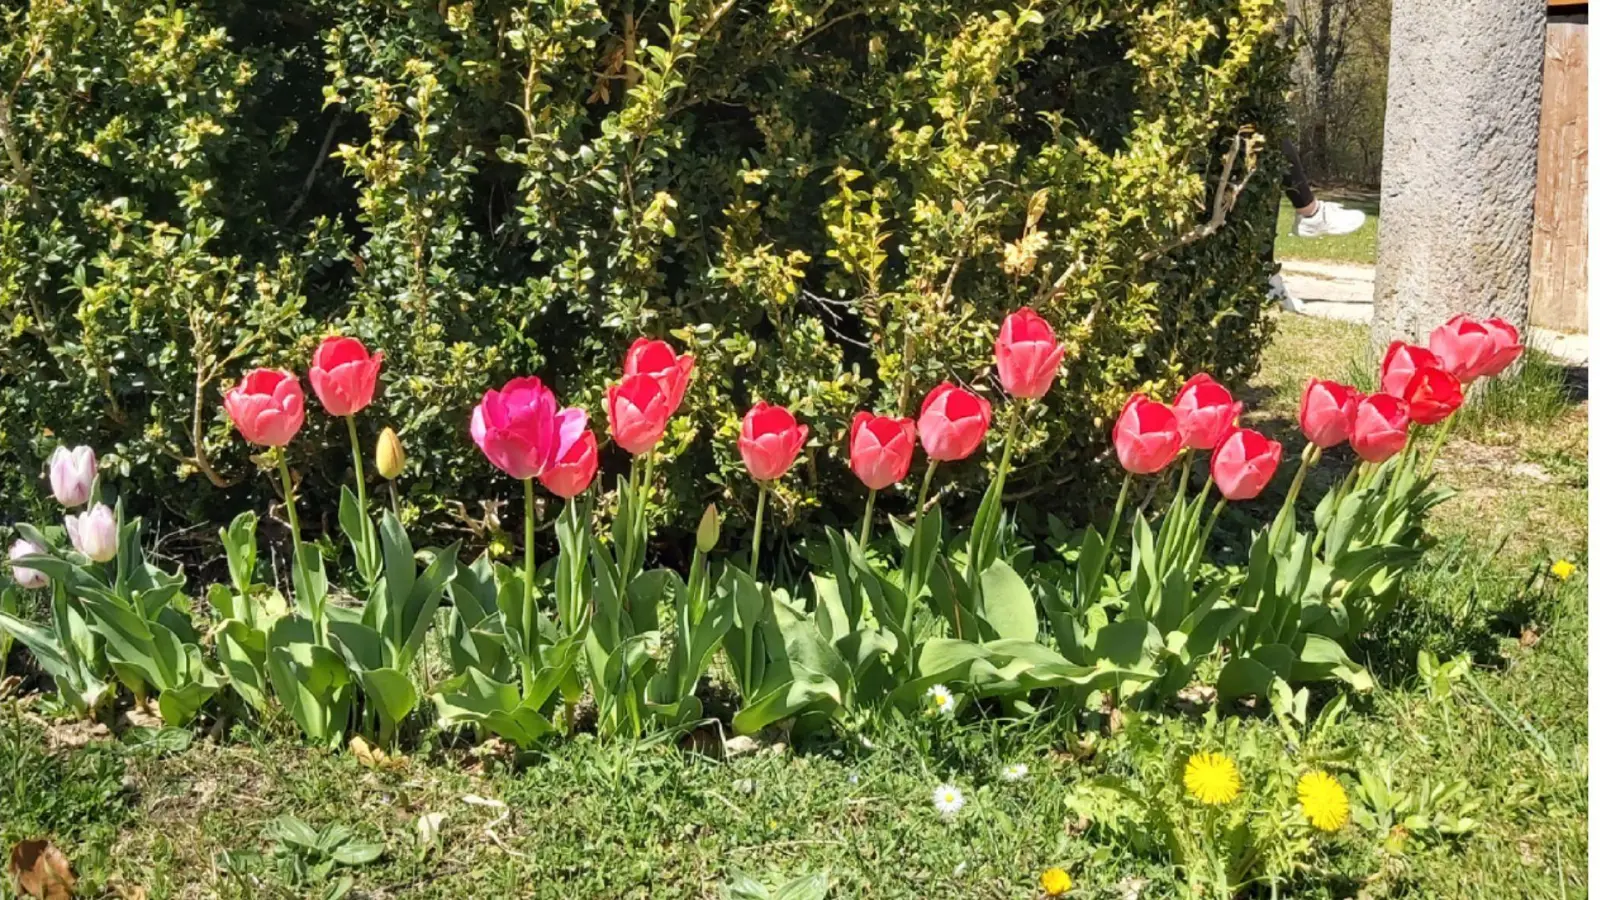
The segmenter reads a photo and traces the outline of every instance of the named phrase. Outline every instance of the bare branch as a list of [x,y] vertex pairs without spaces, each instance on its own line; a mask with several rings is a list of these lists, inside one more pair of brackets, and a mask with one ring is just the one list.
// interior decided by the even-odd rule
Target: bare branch
[[343,118],[344,111],[341,107],[335,114],[327,129],[316,158],[304,181],[300,192],[283,218],[285,224],[291,223],[308,198],[318,174],[329,155],[336,131]]
[[1256,170],[1253,160],[1247,162],[1247,169],[1236,184],[1231,181],[1233,169],[1245,140],[1246,131],[1240,130],[1233,137],[1229,148],[1223,158],[1222,169],[1216,192],[1213,199],[1211,215],[1208,221],[1193,228],[1173,241],[1143,253],[1139,258],[1141,262],[1147,262],[1212,235],[1221,229],[1237,200]]

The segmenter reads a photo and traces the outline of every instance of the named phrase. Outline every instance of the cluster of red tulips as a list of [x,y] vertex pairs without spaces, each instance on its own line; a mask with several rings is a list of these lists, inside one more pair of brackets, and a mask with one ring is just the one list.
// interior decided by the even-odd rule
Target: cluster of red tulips
[[[598,470],[598,442],[585,409],[560,406],[553,392],[536,377],[520,377],[486,393],[471,415],[470,434],[490,463],[516,479],[537,480],[555,495],[571,499],[587,489]],[[982,397],[947,381],[927,393],[917,420],[859,412],[852,423],[849,436],[850,468],[872,492],[902,481],[909,471],[918,438],[932,463],[964,460],[982,445],[991,421],[991,405]],[[664,436],[670,419],[682,403],[694,370],[693,354],[678,354],[665,341],[639,338],[624,355],[622,379],[607,388],[605,404],[612,441],[634,457],[648,456]],[[224,408],[247,441],[266,447],[285,447],[303,425],[305,398],[298,378],[287,370],[262,368],[251,372],[225,395]],[[1064,354],[1049,325],[1030,308],[1008,315],[995,344],[996,364],[1002,385],[1015,397],[1033,399],[1043,396],[1052,383]],[[313,388],[329,413],[348,418],[370,404],[384,354],[370,354],[358,339],[328,337],[315,352],[309,374]],[[747,470],[756,482],[769,483],[787,474],[810,434],[788,409],[762,401],[755,404],[743,418],[738,447]]]
[[[1381,364],[1380,392],[1368,396],[1351,386],[1313,378],[1303,392],[1298,420],[1314,454],[1348,440],[1356,454],[1369,463],[1382,463],[1407,445],[1411,424],[1430,425],[1445,421],[1462,405],[1464,388],[1478,378],[1495,375],[1507,368],[1523,351],[1517,328],[1498,318],[1481,322],[1460,314],[1431,332],[1427,348],[1394,341]],[[1113,430],[1113,441],[1120,463],[1131,475],[1161,472],[1185,450],[1211,450],[1211,477],[1225,499],[1248,500],[1260,495],[1281,462],[1282,446],[1258,432],[1235,425],[1241,407],[1226,389],[1207,374],[1190,377],[1169,407],[1138,393],[1128,400]]]
[[[1446,420],[1461,405],[1466,384],[1506,369],[1523,350],[1516,327],[1497,318],[1479,322],[1462,314],[1431,332],[1427,348],[1395,341],[1381,363],[1381,392],[1366,396],[1351,386],[1313,378],[1304,391],[1298,419],[1314,454],[1347,441],[1363,460],[1378,464],[1406,447],[1411,423],[1430,425]],[[1211,450],[1210,475],[1222,496],[1232,502],[1253,499],[1263,491],[1281,462],[1282,445],[1237,423],[1242,406],[1212,376],[1199,373],[1184,383],[1170,407],[1137,393],[1125,404],[1112,433],[1117,458],[1131,476],[1160,472],[1186,450]],[[598,442],[583,408],[561,408],[553,392],[536,377],[521,377],[485,394],[471,416],[470,433],[488,460],[505,473],[570,500],[590,487],[598,468]],[[849,467],[873,494],[906,478],[919,440],[930,463],[919,509],[937,463],[966,459],[982,445],[993,415],[985,398],[947,381],[926,394],[917,420],[862,411],[855,416],[848,435]],[[622,379],[607,388],[605,404],[612,441],[632,456],[649,458],[683,400],[693,374],[695,358],[659,340],[639,338],[624,355]],[[224,406],[245,439],[260,446],[283,447],[304,422],[304,395],[296,376],[281,369],[256,369],[226,394]],[[996,371],[1007,394],[1024,401],[1042,397],[1053,383],[1065,352],[1047,321],[1025,307],[1005,318],[995,343]],[[328,413],[349,418],[370,404],[383,358],[350,337],[329,337],[316,350],[309,373],[313,388]],[[750,476],[764,488],[789,471],[810,434],[788,409],[762,401],[744,415],[737,447]],[[863,528],[871,527],[871,499]]]

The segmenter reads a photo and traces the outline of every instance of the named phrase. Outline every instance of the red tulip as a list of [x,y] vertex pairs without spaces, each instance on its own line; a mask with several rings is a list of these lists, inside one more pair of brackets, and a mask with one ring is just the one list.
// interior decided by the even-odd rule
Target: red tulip
[[[539,476],[555,463],[563,431],[574,427],[572,421],[558,419],[555,395],[536,377],[522,377],[510,380],[500,391],[488,390],[472,413],[470,432],[475,442],[491,463],[509,475],[520,480]],[[586,414],[578,410],[580,417],[574,430],[581,430],[586,422]]]
[[[597,440],[593,432],[587,428],[587,413],[580,408],[567,408],[558,413],[559,444],[554,464],[539,476],[540,483],[554,494],[569,500],[583,493],[590,485],[597,472],[598,464]],[[576,428],[571,426],[575,420]]]
[[643,374],[656,379],[662,386],[668,401],[668,415],[675,413],[680,406],[690,380],[695,360],[692,354],[677,355],[669,344],[664,341],[640,337],[631,345],[625,356],[623,372],[625,376]]
[[671,399],[661,381],[648,374],[626,375],[620,382],[607,388],[606,407],[612,436],[616,443],[629,453],[637,456],[649,452],[662,438],[672,412]]
[[1498,374],[1509,366],[1524,350],[1517,327],[1499,318],[1491,318],[1482,324],[1488,329],[1495,339],[1495,351],[1480,373],[1484,377],[1490,377]]
[[1500,345],[1501,337],[1488,329],[1485,325],[1465,315],[1457,315],[1433,331],[1429,337],[1429,348],[1439,360],[1439,365],[1465,385],[1485,374]]
[[359,412],[371,403],[383,357],[382,351],[370,355],[362,343],[357,339],[330,335],[321,343],[314,354],[309,376],[312,387],[327,412],[336,416],[348,416]]
[[1174,460],[1182,448],[1182,438],[1176,415],[1166,405],[1150,400],[1143,394],[1134,394],[1127,401],[1114,427],[1113,442],[1121,465],[1131,474],[1149,474],[1158,472]]
[[1406,445],[1410,420],[1403,402],[1388,393],[1368,395],[1358,405],[1352,421],[1349,441],[1352,447],[1363,460],[1374,463],[1381,463],[1402,450]]
[[1236,403],[1227,389],[1203,372],[1193,376],[1182,386],[1172,406],[1185,447],[1196,449],[1211,450],[1233,428],[1242,409],[1242,403]]
[[863,411],[857,413],[852,422],[850,433],[850,468],[870,490],[879,490],[888,487],[905,478],[909,471],[916,444],[916,430],[912,419],[876,415]]
[[928,393],[923,401],[917,427],[922,445],[929,458],[938,461],[957,461],[970,456],[982,443],[991,421],[991,406],[986,400],[949,382],[943,382]]
[[1211,458],[1211,474],[1221,494],[1230,501],[1241,501],[1255,499],[1270,481],[1282,458],[1282,445],[1251,429],[1235,428],[1222,438]]
[[782,406],[771,405],[761,401],[749,410],[743,418],[738,447],[746,468],[756,481],[765,482],[781,478],[793,464],[809,433],[808,427],[798,423],[792,413]]
[[298,379],[286,370],[261,368],[248,373],[243,380],[225,394],[224,405],[226,412],[247,441],[260,446],[279,447],[286,446],[302,426],[304,419],[304,394]]
[[1408,414],[1411,420],[1423,425],[1435,424],[1449,417],[1463,403],[1462,384],[1455,376],[1440,368],[1431,366],[1419,369],[1412,377],[1406,388],[1403,398],[1407,405]]
[[1312,378],[1307,384],[1302,396],[1299,414],[1300,427],[1310,442],[1324,449],[1336,446],[1349,438],[1353,417],[1363,395],[1352,387],[1335,382]]
[[1395,341],[1390,345],[1381,364],[1380,388],[1382,392],[1397,397],[1403,397],[1411,377],[1417,369],[1429,366],[1440,366],[1439,359],[1428,349]]
[[1056,375],[1065,351],[1057,342],[1050,325],[1031,308],[1025,307],[1005,317],[995,343],[995,357],[1000,380],[1005,390],[1014,397],[1038,399],[1047,393]]

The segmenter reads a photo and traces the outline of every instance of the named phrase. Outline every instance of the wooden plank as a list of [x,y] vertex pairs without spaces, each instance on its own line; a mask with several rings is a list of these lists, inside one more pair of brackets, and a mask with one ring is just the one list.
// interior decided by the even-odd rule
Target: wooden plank
[[1558,9],[1564,11],[1572,11],[1586,8],[1588,4],[1588,0],[1547,0],[1547,7],[1551,9]]
[[1540,131],[1531,278],[1530,317],[1532,324],[1564,331],[1587,331],[1587,23],[1551,22],[1547,30]]

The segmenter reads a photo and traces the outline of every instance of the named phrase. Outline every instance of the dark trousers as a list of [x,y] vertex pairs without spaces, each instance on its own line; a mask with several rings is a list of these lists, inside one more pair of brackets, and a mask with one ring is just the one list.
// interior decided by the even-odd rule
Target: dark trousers
[[1287,196],[1296,209],[1301,209],[1316,203],[1316,197],[1310,185],[1296,145],[1292,140],[1285,138],[1280,143],[1281,151],[1289,163],[1289,168],[1283,179],[1283,187]]

